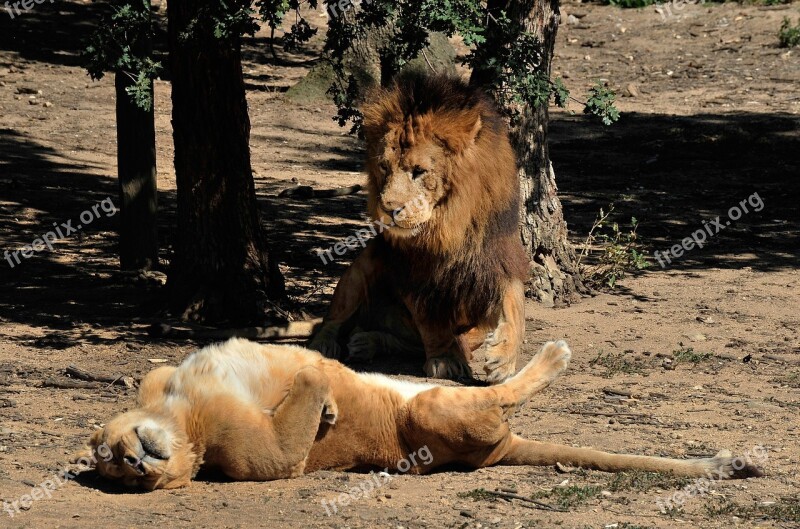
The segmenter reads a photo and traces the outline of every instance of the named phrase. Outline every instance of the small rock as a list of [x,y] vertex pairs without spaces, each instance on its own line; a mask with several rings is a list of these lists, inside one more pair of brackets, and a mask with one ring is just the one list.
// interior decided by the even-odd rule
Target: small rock
[[675,366],[673,360],[669,358],[665,358],[662,363],[662,367],[666,370],[674,370]]
[[573,15],[571,13],[567,18],[567,23],[573,25],[577,24],[579,23],[579,19]]
[[54,105],[50,102],[45,102],[43,105],[44,107],[49,108],[53,106]]
[[638,86],[634,83],[628,83],[626,87],[625,88],[625,95],[629,97],[639,97],[640,93]]

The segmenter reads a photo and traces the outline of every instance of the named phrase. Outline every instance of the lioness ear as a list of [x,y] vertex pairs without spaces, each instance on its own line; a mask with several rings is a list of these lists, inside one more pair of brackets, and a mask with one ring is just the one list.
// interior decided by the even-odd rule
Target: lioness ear
[[479,112],[462,112],[457,114],[451,113],[440,116],[434,128],[436,137],[443,143],[446,148],[454,154],[462,154],[475,144],[477,137],[483,126]]

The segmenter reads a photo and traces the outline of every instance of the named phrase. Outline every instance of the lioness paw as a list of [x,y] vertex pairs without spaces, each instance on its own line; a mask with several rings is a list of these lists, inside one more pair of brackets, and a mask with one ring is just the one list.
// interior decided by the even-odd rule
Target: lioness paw
[[322,414],[321,418],[321,422],[333,425],[335,424],[338,417],[338,408],[334,400],[329,397],[325,402],[323,406]]
[[764,475],[763,471],[756,464],[764,459],[759,457],[755,462],[750,456],[736,457],[728,450],[720,450],[714,457],[710,458],[699,459],[695,463],[701,470],[702,473],[712,476],[716,479],[743,479],[751,477],[760,477]]
[[533,359],[537,366],[548,371],[542,375],[555,378],[565,371],[571,358],[571,351],[568,345],[565,341],[561,340],[557,342],[547,342],[539,353]]
[[467,363],[461,360],[448,356],[441,356],[428,359],[424,366],[424,370],[427,376],[431,378],[449,379],[453,380],[468,379],[472,378],[472,373],[471,369]]

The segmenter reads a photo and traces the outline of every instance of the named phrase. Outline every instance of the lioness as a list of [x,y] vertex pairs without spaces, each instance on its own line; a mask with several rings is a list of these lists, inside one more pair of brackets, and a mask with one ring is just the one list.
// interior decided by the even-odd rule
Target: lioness
[[519,235],[519,194],[516,159],[507,134],[507,128],[491,100],[482,92],[453,77],[412,74],[400,77],[392,88],[379,91],[363,109],[363,128],[367,144],[368,210],[382,231],[366,247],[338,282],[327,317],[309,346],[332,358],[370,359],[379,350],[423,353],[426,357],[424,372],[433,378],[459,378],[472,376],[469,365],[472,350],[487,340],[485,369],[489,383],[499,383],[513,374],[524,331],[524,282],[528,274],[528,262]]
[[508,420],[513,412],[538,392],[547,387],[566,367],[572,353],[564,342],[548,343],[519,373],[500,385],[480,388],[448,387],[399,381],[378,374],[359,374],[313,351],[294,346],[261,345],[235,338],[223,344],[207,347],[189,356],[179,367],[160,367],[146,376],[139,391],[138,408],[120,415],[90,436],[89,449],[102,457],[80,454],[95,460],[100,475],[148,490],[187,486],[202,465],[217,468],[234,480],[265,480],[289,478],[320,469],[391,468],[400,460],[423,449],[428,456],[408,469],[412,473],[425,473],[443,465],[458,463],[476,468],[492,465],[539,465],[564,464],[609,471],[633,469],[670,472],[686,476],[703,476],[712,471],[726,478],[761,475],[751,464],[737,466],[728,451],[713,458],[686,460],[616,454],[522,439],[509,431]]

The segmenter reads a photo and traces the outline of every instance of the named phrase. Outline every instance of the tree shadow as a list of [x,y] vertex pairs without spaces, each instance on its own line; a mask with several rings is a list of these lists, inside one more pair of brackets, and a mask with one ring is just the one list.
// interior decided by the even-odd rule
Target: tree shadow
[[[582,242],[601,209],[613,203],[616,209],[611,220],[629,227],[632,216],[640,222],[638,233],[653,260],[653,251],[665,252],[708,224],[714,235],[708,233],[703,248],[696,247],[670,263],[663,259],[665,266],[683,269],[752,267],[763,272],[797,267],[799,213],[796,205],[800,184],[796,177],[800,168],[800,118],[786,114],[711,114],[676,116],[626,113],[618,124],[608,128],[558,113],[551,124],[551,152],[565,214],[574,242]],[[737,221],[729,217],[729,209],[748,210]],[[724,228],[718,231],[711,221],[719,217]],[[655,260],[654,272],[662,269]]]

